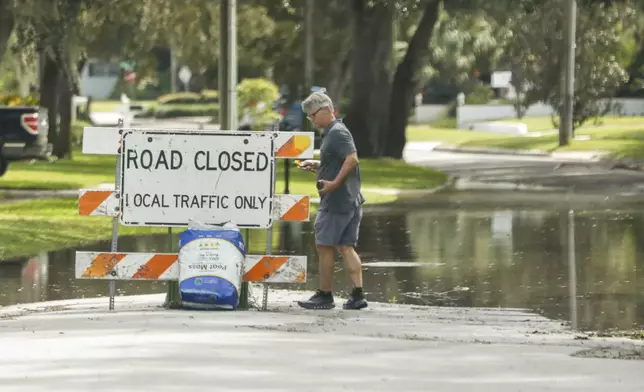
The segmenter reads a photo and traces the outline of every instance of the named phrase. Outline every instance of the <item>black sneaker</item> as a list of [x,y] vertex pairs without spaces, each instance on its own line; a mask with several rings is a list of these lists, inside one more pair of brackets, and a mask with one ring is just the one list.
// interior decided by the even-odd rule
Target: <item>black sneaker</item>
[[354,288],[348,301],[343,305],[343,309],[352,310],[359,310],[367,307],[368,305],[363,293],[362,288]]
[[298,305],[306,309],[334,309],[335,305],[332,293],[326,293],[319,290],[309,299],[304,301],[297,301]]

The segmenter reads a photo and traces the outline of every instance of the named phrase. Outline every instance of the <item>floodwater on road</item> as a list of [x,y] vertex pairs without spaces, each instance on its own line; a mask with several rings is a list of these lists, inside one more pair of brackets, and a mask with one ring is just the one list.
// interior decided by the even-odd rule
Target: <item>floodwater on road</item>
[[[627,330],[644,327],[644,214],[636,209],[609,209],[598,207],[572,212],[554,205],[528,208],[522,206],[462,205],[458,203],[433,203],[405,208],[366,212],[361,227],[359,251],[363,259],[365,290],[370,300],[406,304],[470,307],[524,308],[564,322],[582,330]],[[109,241],[86,247],[56,251],[0,262],[0,306],[29,302],[103,296],[108,295],[108,283],[104,281],[75,280],[74,275],[74,252],[78,250],[109,251]],[[315,289],[318,282],[318,269],[311,223],[282,223],[274,225],[274,252],[309,256],[309,277],[306,284],[280,287],[298,289]],[[172,250],[166,235],[119,238],[119,251],[176,252],[178,238],[175,231]],[[160,282],[117,282],[118,295],[165,292],[165,284]],[[346,295],[351,287],[339,261],[335,277],[335,290]],[[266,241],[255,241],[250,244],[250,254],[264,254]]]

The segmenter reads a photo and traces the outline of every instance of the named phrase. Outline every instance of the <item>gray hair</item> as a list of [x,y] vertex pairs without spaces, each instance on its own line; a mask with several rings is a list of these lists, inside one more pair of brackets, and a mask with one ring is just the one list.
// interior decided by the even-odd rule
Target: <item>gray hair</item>
[[313,113],[327,106],[332,113],[334,112],[333,104],[329,96],[323,93],[319,92],[314,92],[302,102],[302,108],[305,114],[308,115]]

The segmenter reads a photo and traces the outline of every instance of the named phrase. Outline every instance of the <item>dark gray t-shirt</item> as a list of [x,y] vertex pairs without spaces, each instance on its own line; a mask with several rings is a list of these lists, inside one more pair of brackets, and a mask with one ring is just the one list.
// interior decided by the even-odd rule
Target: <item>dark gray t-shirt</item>
[[[355,145],[352,135],[344,124],[339,120],[335,120],[327,129],[321,144],[320,153],[320,166],[317,172],[317,180],[321,180],[333,181],[340,171],[344,161],[348,155],[357,151]],[[354,169],[345,179],[342,185],[335,191],[325,195],[321,195],[320,209],[327,209],[332,212],[347,212],[366,201],[360,191],[361,187],[360,169],[358,164]]]

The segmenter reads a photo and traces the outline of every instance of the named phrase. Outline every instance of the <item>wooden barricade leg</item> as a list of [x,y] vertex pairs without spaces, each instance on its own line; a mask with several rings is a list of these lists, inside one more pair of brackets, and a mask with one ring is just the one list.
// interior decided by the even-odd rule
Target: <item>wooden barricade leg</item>
[[[179,282],[175,280],[167,281],[167,289],[165,301],[163,307],[170,309],[181,309],[181,300],[179,288]],[[168,229],[168,251],[170,254],[173,250],[173,246],[172,229],[170,226]]]
[[[249,282],[242,282],[240,289],[240,299],[238,309],[246,310],[250,308],[249,299],[250,292],[249,287]],[[247,253],[250,248],[249,233],[249,229],[245,229],[245,244],[247,251]]]

